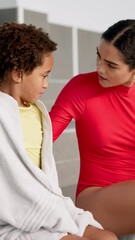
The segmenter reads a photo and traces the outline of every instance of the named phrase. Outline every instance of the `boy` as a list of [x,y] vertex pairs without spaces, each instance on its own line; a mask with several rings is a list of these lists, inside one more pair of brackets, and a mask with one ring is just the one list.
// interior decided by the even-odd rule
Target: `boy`
[[117,240],[116,236],[110,232],[102,230],[101,226],[93,217],[91,213],[75,207],[71,199],[63,196],[58,184],[58,178],[52,152],[52,133],[50,120],[46,108],[38,99],[44,92],[47,87],[47,78],[53,66],[53,53],[56,49],[56,44],[49,38],[48,34],[39,29],[31,25],[12,23],[4,23],[0,28],[0,103],[0,134],[1,138],[0,155],[0,187],[1,191],[0,198],[0,239],[33,240],[77,240],[81,239],[106,240]]

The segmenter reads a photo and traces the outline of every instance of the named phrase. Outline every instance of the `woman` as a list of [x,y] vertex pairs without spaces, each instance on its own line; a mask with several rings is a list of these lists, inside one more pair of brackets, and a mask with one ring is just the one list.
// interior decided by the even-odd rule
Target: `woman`
[[104,228],[113,231],[119,236],[135,232],[135,141],[135,19],[128,19],[119,21],[110,27],[102,34],[97,51],[97,71],[90,73],[80,74],[69,81],[60,94],[51,110],[50,115],[53,127],[53,137],[55,141],[72,119],[75,118],[76,131],[80,155],[80,174],[78,182],[76,197],[76,205],[92,212],[97,220],[102,224]]

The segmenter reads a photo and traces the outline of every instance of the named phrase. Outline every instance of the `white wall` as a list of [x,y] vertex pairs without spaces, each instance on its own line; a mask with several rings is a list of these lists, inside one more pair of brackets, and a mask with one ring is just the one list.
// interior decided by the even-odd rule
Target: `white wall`
[[103,31],[112,24],[117,21],[121,19],[131,18],[135,18],[135,0],[67,0],[69,1],[63,0],[0,0],[0,8],[19,6],[21,8],[25,8],[30,9],[36,11],[40,11],[48,14],[48,18],[49,22],[58,24],[62,25],[71,26],[88,30],[96,31],[101,32]]
[[61,24],[76,26],[74,27],[80,28],[102,32],[103,31],[110,25],[116,21],[120,19],[127,18],[135,18],[135,0],[80,0],[70,0],[66,1],[62,0],[46,0],[47,7],[46,7],[49,14],[49,21],[59,23],[57,24],[63,23]]

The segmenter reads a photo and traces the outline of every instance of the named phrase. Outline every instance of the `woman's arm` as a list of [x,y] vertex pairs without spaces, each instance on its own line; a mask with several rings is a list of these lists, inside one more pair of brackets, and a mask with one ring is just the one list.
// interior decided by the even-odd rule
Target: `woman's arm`
[[[49,114],[50,114],[50,116],[52,124],[53,140],[54,141],[59,137],[64,130],[69,124],[72,119],[72,117],[68,111],[59,105],[60,104],[55,103],[51,110]],[[61,98],[60,96],[60,100],[61,102]]]
[[87,96],[85,96],[83,89],[83,76],[79,75],[73,78],[67,83],[58,96],[49,114],[52,122],[53,136],[53,141],[55,141],[60,135],[63,131],[68,125],[72,119],[75,119],[76,120],[80,118],[84,112],[86,104],[86,100]]

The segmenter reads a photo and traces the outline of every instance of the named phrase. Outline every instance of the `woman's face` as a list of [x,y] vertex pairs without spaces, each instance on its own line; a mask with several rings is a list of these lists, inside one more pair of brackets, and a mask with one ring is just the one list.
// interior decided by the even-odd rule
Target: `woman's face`
[[101,39],[100,43],[97,49],[97,58],[96,62],[98,74],[99,74],[99,82],[101,86],[106,88],[115,86],[122,85],[129,87],[132,86],[135,81],[135,68],[134,70],[130,70],[128,65],[125,63],[123,58],[118,49],[110,43],[109,43],[103,39]]

